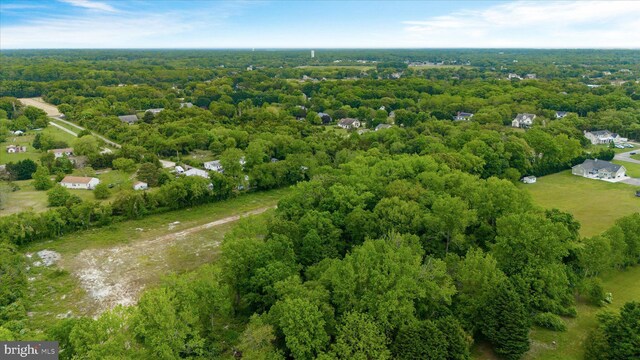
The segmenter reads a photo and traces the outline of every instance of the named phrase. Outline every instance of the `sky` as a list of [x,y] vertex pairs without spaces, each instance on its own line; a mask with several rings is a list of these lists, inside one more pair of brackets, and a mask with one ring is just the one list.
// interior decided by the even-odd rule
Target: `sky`
[[173,1],[165,0],[0,0],[0,49],[75,48],[296,48],[305,49],[330,48],[640,48],[640,1],[414,1],[332,1],[191,0]]

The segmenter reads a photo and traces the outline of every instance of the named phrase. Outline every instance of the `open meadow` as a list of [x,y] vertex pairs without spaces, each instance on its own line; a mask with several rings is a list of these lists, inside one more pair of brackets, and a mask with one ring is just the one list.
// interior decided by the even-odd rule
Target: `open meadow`
[[568,170],[559,173],[538,178],[537,184],[522,185],[531,194],[536,204],[547,209],[556,208],[571,213],[582,225],[580,232],[582,236],[591,236],[596,235],[608,229],[618,218],[640,211],[640,198],[635,196],[636,187],[620,183],[610,183],[603,181],[588,179],[573,175]]
[[[93,229],[63,236],[55,240],[33,244],[21,249],[32,262],[38,257],[34,254],[43,250],[54,251],[61,256],[57,264],[49,267],[39,266],[30,266],[29,273],[33,305],[29,321],[32,328],[45,329],[58,317],[86,315],[92,316],[118,304],[134,304],[142,290],[158,283],[166,275],[193,270],[216,259],[219,246],[225,235],[243,215],[258,214],[273,208],[281,197],[288,193],[290,189],[280,189],[266,192],[245,194],[233,199],[178,211],[148,216],[142,219],[118,223],[102,228]],[[265,221],[265,216],[252,216],[251,221]]]

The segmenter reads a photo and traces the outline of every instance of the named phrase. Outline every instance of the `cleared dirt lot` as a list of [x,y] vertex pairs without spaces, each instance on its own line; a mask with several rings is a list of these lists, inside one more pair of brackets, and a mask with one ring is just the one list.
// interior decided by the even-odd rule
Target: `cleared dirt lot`
[[46,112],[48,116],[52,117],[61,115],[58,109],[53,105],[46,103],[40,96],[35,98],[18,98],[19,101],[26,106],[32,106],[41,109]]

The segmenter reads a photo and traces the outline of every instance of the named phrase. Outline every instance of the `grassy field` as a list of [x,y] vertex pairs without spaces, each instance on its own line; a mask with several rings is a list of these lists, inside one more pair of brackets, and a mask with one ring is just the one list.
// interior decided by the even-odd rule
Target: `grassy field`
[[[281,189],[265,192],[246,194],[227,201],[151,216],[139,220],[122,222],[103,228],[74,233],[55,240],[33,244],[20,249],[28,255],[41,250],[53,250],[61,254],[60,266],[44,267],[31,266],[29,272],[32,303],[28,326],[32,329],[47,329],[57,317],[87,315],[91,316],[103,308],[90,294],[82,277],[82,269],[87,270],[87,262],[91,266],[90,270],[105,274],[104,285],[108,290],[111,286],[126,284],[136,297],[142,289],[159,283],[162,277],[172,273],[179,273],[192,270],[203,264],[215,261],[218,255],[218,247],[225,235],[236,224],[231,222],[184,236],[180,236],[180,231],[233,215],[277,204],[278,200],[288,193],[290,189]],[[266,221],[263,214],[244,221]],[[169,235],[170,240],[157,241]]]
[[520,185],[530,192],[536,204],[546,209],[555,208],[571,213],[582,225],[580,233],[584,236],[593,236],[609,228],[618,219],[629,214],[640,211],[640,198],[635,197],[635,187],[625,184],[616,184],[603,181],[587,179],[572,175],[570,171],[566,171],[559,173],[539,178],[536,184]]
[[412,65],[408,67],[411,69],[439,69],[437,68],[448,69],[471,68],[471,66],[465,65],[446,65],[428,64],[425,64],[421,65]]
[[628,176],[636,178],[640,178],[640,164],[633,163],[629,162],[614,160],[611,162],[622,165],[627,169],[627,174]]
[[[22,136],[9,136],[5,142],[0,143],[0,164],[5,164],[9,162],[14,162],[26,159],[30,159],[37,162],[42,154],[41,150],[33,149],[32,144],[35,137],[36,131],[31,130]],[[52,126],[48,126],[39,132],[53,136],[55,139],[67,142],[71,147],[76,139],[75,137],[63,131]],[[23,153],[8,154],[5,147],[9,145],[22,145],[27,146],[27,152]]]
[[580,300],[577,305],[578,317],[565,319],[567,326],[567,332],[555,332],[544,329],[536,328],[531,332],[532,345],[530,351],[524,359],[550,360],[569,359],[582,359],[584,342],[590,331],[594,329],[597,323],[596,314],[600,311],[618,309],[628,301],[640,301],[640,265],[625,271],[612,273],[602,277],[605,290],[613,294],[613,303],[604,308],[600,308],[586,304]]
[[634,155],[631,155],[631,158],[636,160],[640,160],[640,152],[639,150],[638,154]]

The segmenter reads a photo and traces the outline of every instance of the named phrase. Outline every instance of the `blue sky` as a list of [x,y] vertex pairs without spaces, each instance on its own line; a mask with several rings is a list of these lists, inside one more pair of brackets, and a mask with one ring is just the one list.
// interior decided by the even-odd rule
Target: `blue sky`
[[0,0],[0,49],[27,48],[455,48],[515,47],[522,48],[640,48],[640,1],[336,1],[289,1],[141,0],[132,1],[86,0]]

